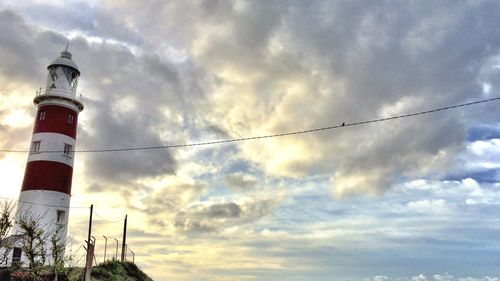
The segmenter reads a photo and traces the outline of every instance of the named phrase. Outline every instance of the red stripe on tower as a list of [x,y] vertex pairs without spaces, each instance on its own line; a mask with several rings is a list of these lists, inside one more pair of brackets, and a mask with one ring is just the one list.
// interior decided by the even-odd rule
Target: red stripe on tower
[[35,161],[27,163],[24,180],[23,182],[21,191],[34,190],[47,190],[61,192],[69,195],[71,194],[72,172],[72,167],[61,163],[50,161]]
[[76,138],[77,120],[78,112],[71,108],[59,106],[60,105],[41,105],[38,109],[37,116],[34,127],[33,133],[50,132],[62,134],[66,135],[73,138]]

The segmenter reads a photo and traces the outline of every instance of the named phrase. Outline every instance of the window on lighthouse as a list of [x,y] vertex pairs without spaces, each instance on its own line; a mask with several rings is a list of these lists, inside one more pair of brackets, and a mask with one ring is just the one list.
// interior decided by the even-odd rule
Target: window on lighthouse
[[38,117],[38,121],[44,121],[46,117],[46,111],[40,111]]
[[30,153],[38,153],[40,151],[40,147],[41,141],[35,141],[33,142],[32,143]]
[[22,250],[20,247],[14,247],[13,250],[12,264],[19,264],[21,262]]
[[61,223],[64,222],[65,211],[61,210],[57,210],[57,216],[56,221],[57,223]]
[[64,149],[64,155],[71,157],[72,152],[73,148],[73,146],[69,144],[65,144]]
[[74,123],[75,116],[74,115],[70,113],[71,114],[68,114],[67,124],[69,125],[73,125]]

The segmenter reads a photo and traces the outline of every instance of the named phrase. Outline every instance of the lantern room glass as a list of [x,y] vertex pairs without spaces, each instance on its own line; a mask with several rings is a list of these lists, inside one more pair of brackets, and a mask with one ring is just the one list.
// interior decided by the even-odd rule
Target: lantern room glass
[[78,78],[79,74],[78,71],[70,67],[62,65],[54,65],[49,67],[48,71],[47,84],[47,88],[52,89],[54,88],[69,89],[76,91],[77,86],[78,82]]

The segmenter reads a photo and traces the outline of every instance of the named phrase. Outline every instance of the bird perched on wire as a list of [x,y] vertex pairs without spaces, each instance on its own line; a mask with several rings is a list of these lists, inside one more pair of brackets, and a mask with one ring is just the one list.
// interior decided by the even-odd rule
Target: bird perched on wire
[[345,126],[345,125],[344,121],[341,126]]

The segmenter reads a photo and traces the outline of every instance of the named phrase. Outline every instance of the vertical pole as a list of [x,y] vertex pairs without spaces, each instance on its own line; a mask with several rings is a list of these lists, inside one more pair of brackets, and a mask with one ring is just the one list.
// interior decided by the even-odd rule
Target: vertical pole
[[118,247],[119,242],[115,237],[114,239],[116,242],[116,250],[114,260],[117,261],[117,257]]
[[103,262],[106,262],[106,257],[107,243],[107,237],[103,235],[103,236],[105,240],[104,256],[104,258]]
[[135,263],[135,254],[133,250],[129,247],[128,246],[128,251],[130,251],[132,253],[133,257],[132,263]]
[[[92,244],[95,251],[96,239],[94,236],[91,236],[92,238]],[[93,257],[95,266],[97,266],[97,262],[96,257],[93,251]]]
[[127,223],[127,215],[125,216],[124,225],[123,234],[122,247],[121,258],[121,262],[124,262],[125,260],[125,254],[126,248],[125,250],[126,241]]
[[89,225],[88,230],[87,247],[87,253],[86,264],[85,268],[84,281],[90,281],[90,276],[92,265],[92,259],[91,255],[93,255],[93,246],[91,240],[92,222],[93,208],[93,204],[91,204],[90,209]]
[[88,232],[87,247],[91,242],[92,223],[93,209],[93,204],[91,204],[90,209],[90,214],[89,223]]
[[91,273],[93,264],[94,252],[94,244],[91,243],[87,245],[89,248],[87,249],[86,264],[84,275],[83,277],[85,281],[90,281],[91,279]]

